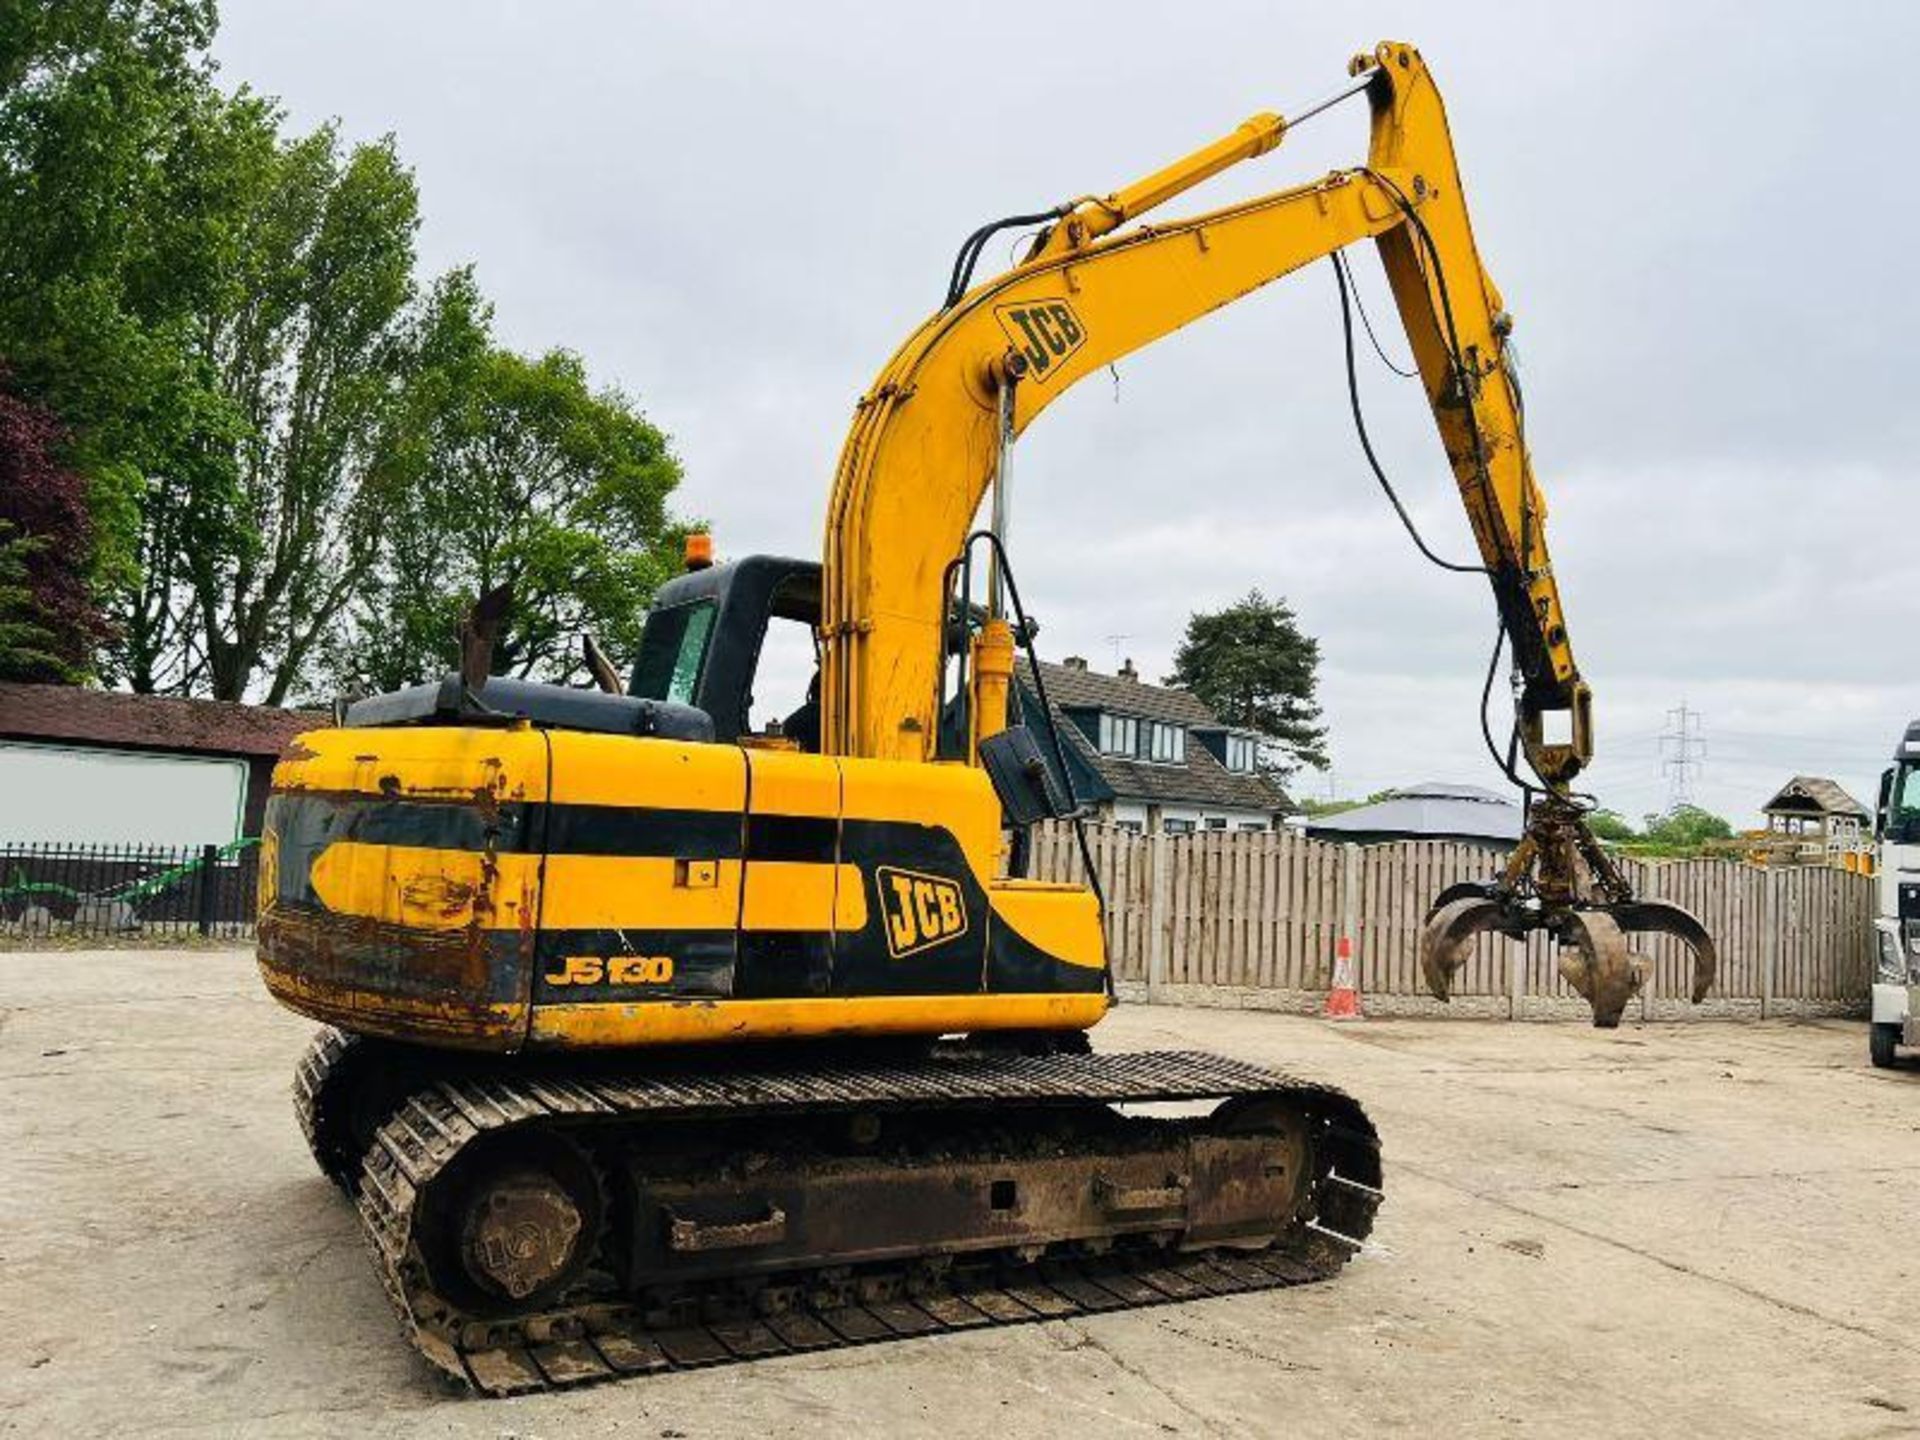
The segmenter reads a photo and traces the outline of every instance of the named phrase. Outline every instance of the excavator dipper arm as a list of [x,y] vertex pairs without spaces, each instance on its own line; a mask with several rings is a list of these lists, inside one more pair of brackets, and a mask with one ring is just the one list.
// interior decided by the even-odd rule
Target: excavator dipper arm
[[[948,304],[906,339],[860,402],[840,460],[827,519],[822,627],[822,738],[827,753],[918,761],[935,757],[948,602],[943,572],[963,545],[1008,443],[1074,382],[1283,276],[1369,237],[1378,247],[1520,676],[1516,738],[1543,787],[1515,862],[1474,908],[1437,916],[1424,946],[1428,977],[1441,997],[1481,930],[1550,929],[1570,952],[1574,986],[1595,1000],[1596,1023],[1613,1024],[1646,970],[1614,928],[1583,916],[1610,911],[1693,941],[1709,979],[1713,954],[1696,919],[1657,902],[1638,900],[1589,834],[1567,786],[1592,757],[1591,697],[1574,659],[1546,541],[1546,506],[1527,453],[1521,396],[1506,344],[1513,323],[1478,255],[1440,94],[1416,49],[1386,42],[1353,61],[1354,86],[1372,106],[1368,163],[1183,221],[1147,223],[1140,217],[1204,180],[1280,145],[1290,122],[1266,113],[1133,185],[1058,207],[1025,259],[1004,273],[965,289],[980,244],[963,251]],[[976,735],[990,734],[1005,717],[976,718]]]

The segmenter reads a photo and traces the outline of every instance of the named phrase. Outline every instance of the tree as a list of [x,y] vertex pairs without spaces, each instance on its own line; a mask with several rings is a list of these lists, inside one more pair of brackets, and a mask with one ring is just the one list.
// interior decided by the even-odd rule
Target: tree
[[1592,811],[1587,818],[1589,826],[1597,838],[1611,843],[1631,843],[1642,838],[1625,818],[1613,810],[1603,808]]
[[[216,407],[191,352],[196,284],[213,270],[193,210],[178,203],[192,168],[182,164],[177,139],[214,98],[205,51],[215,27],[212,0],[9,0],[0,33],[0,360],[7,361],[16,393],[47,406],[70,430],[66,459],[87,478],[94,539],[85,561],[91,585],[118,619],[138,578],[144,491],[151,476],[176,477],[207,455],[203,419]],[[143,639],[140,629],[122,624],[117,631],[128,645]]]
[[1644,817],[1642,829],[1637,831],[1624,817],[1612,810],[1598,809],[1588,814],[1588,822],[1595,835],[1604,842],[1643,854],[1678,856],[1697,854],[1712,841],[1730,838],[1733,833],[1731,825],[1723,818],[1696,806],[1682,805],[1664,814],[1649,814]]
[[416,190],[389,141],[345,149],[332,127],[283,139],[277,106],[245,91],[227,96],[211,83],[212,6],[203,0],[65,0],[28,6],[18,40],[0,47],[0,73],[20,77],[0,98],[0,357],[9,357],[22,385],[72,425],[74,463],[88,476],[96,522],[95,583],[108,594],[118,636],[106,674],[140,689],[284,700],[371,561],[358,494],[399,386],[400,334],[413,291]]
[[[85,478],[94,527],[84,570],[111,623],[99,673],[133,689],[281,701],[308,690],[322,669],[417,674],[450,633],[464,584],[496,574],[517,579],[527,600],[502,656],[521,669],[565,673],[571,629],[592,622],[616,644],[630,638],[662,566],[665,497],[678,475],[663,437],[618,394],[592,392],[580,361],[560,350],[532,360],[498,351],[470,275],[445,282],[424,305],[414,280],[418,192],[391,139],[346,147],[333,126],[290,135],[275,101],[213,85],[211,0],[0,0],[0,353],[19,389],[69,426],[65,460]],[[50,549],[9,549],[10,595]]]
[[1185,686],[1227,723],[1258,732],[1271,744],[1273,769],[1284,775],[1303,765],[1323,770],[1329,762],[1325,748],[1326,733],[1316,701],[1319,643],[1299,630],[1296,617],[1283,600],[1268,601],[1257,588],[1241,600],[1218,612],[1192,614],[1168,684]]
[[1645,834],[1648,842],[1663,848],[1697,850],[1711,840],[1731,838],[1733,831],[1728,821],[1698,806],[1681,804],[1663,815],[1647,817]]
[[52,678],[65,678],[51,649],[51,637],[35,606],[29,564],[42,547],[38,541],[18,534],[11,524],[0,521],[0,680],[44,680],[52,670]]
[[504,582],[513,585],[514,610],[495,650],[495,671],[564,680],[581,673],[578,633],[590,629],[615,656],[634,654],[647,604],[658,584],[676,572],[682,527],[669,520],[665,504],[681,473],[664,437],[619,391],[592,389],[580,358],[562,349],[527,358],[494,344],[491,313],[467,270],[448,275],[435,287],[412,337],[413,376],[392,421],[369,496],[377,521],[379,560],[331,654],[331,675],[342,687],[385,689],[442,674],[456,663],[458,618],[476,595]]
[[57,452],[66,436],[56,420],[42,408],[0,389],[0,680],[74,683],[85,677],[105,629],[86,573],[93,539],[84,478],[58,461]]
[[237,134],[224,139],[239,190],[239,228],[230,271],[205,319],[205,353],[225,402],[245,422],[227,484],[207,487],[191,504],[181,567],[191,595],[208,690],[218,699],[239,699],[259,680],[268,704],[281,704],[299,682],[316,648],[361,587],[375,560],[375,519],[367,488],[406,375],[404,331],[412,287],[417,191],[389,139],[343,152],[331,125],[290,141],[271,142],[276,115],[238,103]]
[[182,67],[210,43],[215,27],[214,0],[7,0],[2,14],[7,23],[0,27],[0,94],[29,82],[36,70],[55,66],[114,47],[134,53],[150,68]]

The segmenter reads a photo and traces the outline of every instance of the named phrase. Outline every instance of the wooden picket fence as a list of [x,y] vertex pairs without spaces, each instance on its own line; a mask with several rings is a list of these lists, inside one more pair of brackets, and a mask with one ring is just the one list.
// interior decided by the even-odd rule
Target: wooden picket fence
[[[1092,825],[1087,832],[1105,897],[1109,948],[1123,991],[1155,999],[1305,1010],[1318,1008],[1330,983],[1336,940],[1350,926],[1363,1004],[1376,1013],[1444,1013],[1428,994],[1418,968],[1418,937],[1430,898],[1452,882],[1493,877],[1505,857],[1490,850],[1458,843],[1418,841],[1362,846],[1319,841],[1283,832],[1216,832],[1149,836]],[[1830,868],[1766,869],[1723,859],[1624,863],[1639,894],[1678,902],[1700,917],[1718,944],[1721,972],[1709,1002],[1696,1012],[1687,1002],[1692,962],[1686,949],[1670,937],[1646,935],[1635,942],[1653,960],[1653,975],[1640,1006],[1642,1015],[1852,1013],[1866,1005],[1872,959],[1873,882],[1866,877]],[[1455,980],[1455,1012],[1529,1019],[1582,1016],[1585,1007],[1556,971],[1557,953],[1544,935],[1522,943],[1487,935]],[[1080,881],[1084,870],[1072,830],[1061,824],[1035,830],[1032,874],[1039,879]]]

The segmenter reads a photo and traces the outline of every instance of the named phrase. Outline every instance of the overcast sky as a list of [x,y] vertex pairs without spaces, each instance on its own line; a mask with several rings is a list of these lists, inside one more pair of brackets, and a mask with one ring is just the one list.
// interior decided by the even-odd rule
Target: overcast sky
[[[1882,759],[1920,703],[1913,658],[1920,594],[1904,531],[1914,518],[1915,198],[1903,154],[1911,107],[1898,71],[1920,37],[1920,7],[1899,4],[1297,5],[518,4],[466,0],[223,0],[223,78],[281,96],[298,126],[337,116],[350,137],[395,133],[423,192],[425,267],[474,263],[511,345],[573,348],[671,434],[687,472],[681,510],[712,520],[721,552],[818,554],[824,499],[852,403],[900,339],[938,300],[956,246],[982,220],[1121,185],[1264,109],[1292,110],[1340,85],[1348,55],[1385,37],[1418,43],[1444,90],[1483,257],[1516,316],[1535,458],[1575,652],[1597,695],[1599,798],[1635,817],[1667,802],[1659,736],[1675,706],[1697,710],[1708,749],[1694,796],[1742,823],[1793,772],[1833,775],[1867,803]],[[1049,656],[1132,657],[1148,676],[1164,674],[1188,615],[1258,587],[1286,598],[1323,646],[1322,690],[1341,794],[1433,777],[1498,784],[1479,741],[1475,707],[1494,622],[1484,580],[1437,573],[1414,553],[1367,473],[1347,415],[1334,280],[1320,265],[1145,351],[1057,403],[1022,441],[1016,470],[1015,563]],[[1368,358],[1362,381],[1381,453],[1435,548],[1467,559],[1471,541],[1421,395]],[[1208,207],[1364,160],[1366,110],[1352,103],[1168,211]],[[1375,257],[1361,250],[1355,269],[1403,359]]]

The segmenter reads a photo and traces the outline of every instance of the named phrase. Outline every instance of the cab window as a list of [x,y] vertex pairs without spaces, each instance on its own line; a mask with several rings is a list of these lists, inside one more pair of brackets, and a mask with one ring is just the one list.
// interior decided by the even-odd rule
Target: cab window
[[1920,766],[1906,765],[1901,767],[1894,781],[1892,803],[1888,817],[1887,838],[1898,844],[1920,843]]
[[649,616],[633,693],[640,697],[692,704],[705,660],[717,606],[711,599],[655,612]]

